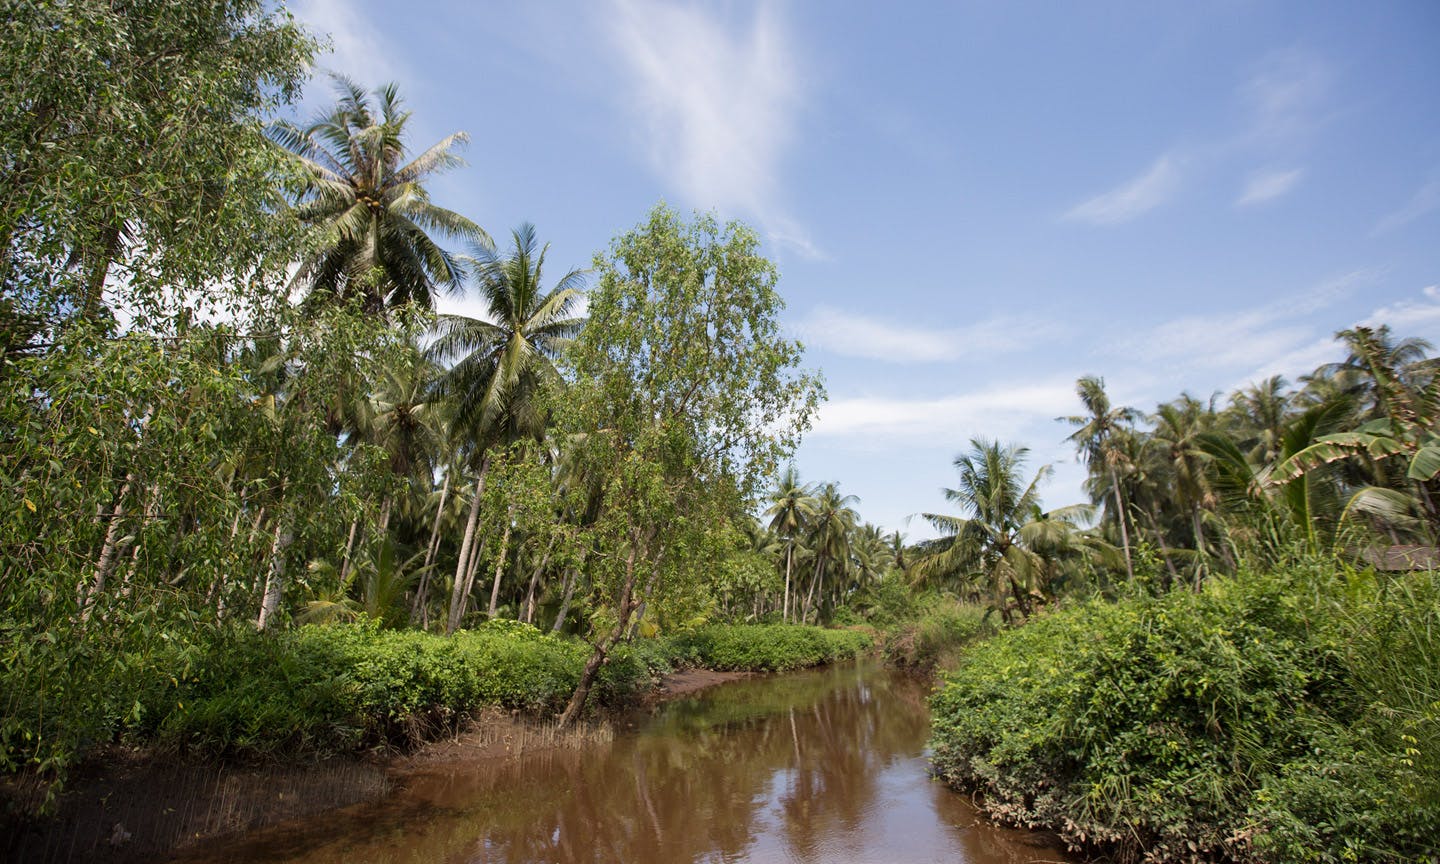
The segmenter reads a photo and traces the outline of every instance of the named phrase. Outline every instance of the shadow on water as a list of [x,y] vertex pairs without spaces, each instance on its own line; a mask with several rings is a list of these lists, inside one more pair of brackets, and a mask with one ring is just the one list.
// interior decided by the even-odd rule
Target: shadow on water
[[823,670],[735,682],[631,716],[609,743],[528,753],[516,759],[471,763],[411,775],[402,788],[383,800],[194,849],[182,861],[405,862],[736,862],[967,862],[991,864],[1065,860],[1062,853],[1023,833],[993,828],[981,822],[966,800],[929,779],[923,747],[928,733],[927,685],[866,662]]

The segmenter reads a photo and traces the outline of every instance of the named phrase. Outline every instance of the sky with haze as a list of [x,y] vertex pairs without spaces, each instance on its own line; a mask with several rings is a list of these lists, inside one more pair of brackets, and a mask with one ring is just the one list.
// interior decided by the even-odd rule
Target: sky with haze
[[[1082,501],[1083,472],[1056,417],[1080,412],[1075,378],[1102,375],[1115,402],[1147,410],[1185,390],[1204,399],[1276,373],[1293,378],[1342,355],[1332,333],[1359,323],[1388,323],[1398,335],[1440,339],[1440,2],[896,2],[476,2],[292,0],[292,12],[333,43],[320,65],[369,86],[396,80],[413,111],[411,144],[417,150],[458,129],[471,133],[466,166],[429,183],[434,201],[474,218],[505,246],[512,227],[530,221],[549,247],[549,283],[589,260],[662,200],[683,211],[707,210],[754,225],[780,270],[786,329],[807,344],[807,365],[823,370],[830,396],[796,457],[804,480],[837,480],[865,518],[919,540],[933,533],[914,513],[946,510],[940,487],[955,485],[951,461],[976,435],[1029,445],[1033,467],[1054,464],[1046,507]],[[306,93],[305,117],[332,97],[320,78]],[[479,313],[476,304],[447,299],[441,310]]]

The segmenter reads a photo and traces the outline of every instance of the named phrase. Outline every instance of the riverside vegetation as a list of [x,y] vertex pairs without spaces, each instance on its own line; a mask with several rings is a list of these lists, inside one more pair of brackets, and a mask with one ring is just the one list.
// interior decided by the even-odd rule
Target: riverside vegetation
[[[1147,412],[1112,404],[1099,377],[1078,380],[1079,415],[1061,418],[1089,472],[1087,502],[1045,510],[1026,447],[975,437],[955,461],[954,512],[924,514],[937,536],[914,544],[864,521],[837,482],[807,483],[789,460],[824,394],[798,343],[782,335],[777,273],[749,227],[658,206],[589,262],[552,280],[538,229],[523,223],[498,244],[478,223],[431,200],[428,181],[462,167],[463,131],[412,150],[409,112],[394,84],[371,90],[337,77],[335,104],[304,123],[288,118],[318,43],[281,10],[260,0],[40,1],[13,9],[0,56],[0,767],[60,787],[74,763],[114,742],[210,756],[286,758],[419,744],[491,704],[574,720],[597,704],[626,704],[673,667],[785,671],[881,647],[893,663],[941,671],[933,740],[937,772],[1004,821],[1055,830],[1075,845],[1125,860],[1433,861],[1440,829],[1440,594],[1432,568],[1440,561],[1440,369],[1427,344],[1369,325],[1340,332],[1338,358],[1292,385],[1275,377],[1225,397],[1182,395]],[[470,296],[484,317],[437,314],[437,295]]]

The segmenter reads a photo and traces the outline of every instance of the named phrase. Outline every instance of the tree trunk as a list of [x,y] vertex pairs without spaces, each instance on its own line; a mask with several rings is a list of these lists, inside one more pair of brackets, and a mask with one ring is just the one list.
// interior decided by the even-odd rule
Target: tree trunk
[[357,535],[360,520],[357,516],[352,522],[348,534],[347,543],[342,558],[342,564],[339,574],[339,580],[342,585],[345,584],[351,565],[351,559],[353,550]]
[[492,587],[488,609],[488,617],[493,620],[497,615],[499,591],[508,553],[508,543],[511,535],[515,505],[511,504],[507,509],[505,524],[503,529],[500,547],[493,578]]
[[815,590],[818,583],[824,562],[824,555],[822,554],[817,556],[815,572],[812,576],[811,584],[807,594],[806,599],[801,611],[800,623],[805,624],[812,607],[812,601],[815,595]]
[[524,623],[533,624],[533,619],[536,603],[536,596],[539,579],[549,561],[555,542],[553,534],[539,563],[532,574],[525,602],[524,615]]
[[96,566],[94,581],[89,590],[82,593],[80,607],[80,618],[82,622],[87,621],[93,606],[103,594],[106,579],[113,565],[121,529],[125,500],[136,476],[132,472],[127,474],[111,512],[102,547]]
[[1122,545],[1126,567],[1128,581],[1133,584],[1134,580],[1134,575],[1129,543],[1126,513],[1121,495],[1117,476],[1112,466],[1109,471],[1112,485],[1112,493],[1116,503],[1118,520],[1121,533]]
[[92,319],[96,317],[102,304],[104,283],[107,277],[109,268],[119,252],[120,238],[120,226],[110,225],[101,230],[94,255],[92,256],[86,277],[86,292],[84,310],[85,316]]
[[570,567],[566,573],[561,606],[552,625],[551,632],[558,633],[563,629],[579,578],[578,568]]
[[260,611],[257,621],[257,628],[264,631],[273,620],[279,609],[285,583],[286,553],[294,538],[291,520],[288,514],[282,513],[277,519],[271,555],[270,567],[265,584]]
[[463,615],[468,596],[466,584],[469,560],[473,553],[472,549],[484,487],[485,475],[490,459],[486,457],[482,462],[470,511],[460,549],[447,622],[446,635],[452,634],[458,627]]
[[1157,551],[1161,554],[1171,578],[1172,585],[1179,582],[1179,574],[1170,557],[1165,551],[1166,545],[1158,524],[1158,518],[1154,510],[1152,500],[1152,508],[1147,515],[1157,542]]
[[787,543],[785,579],[782,618],[783,623],[789,623],[790,607],[791,579],[791,575],[793,556],[793,542]]
[[423,564],[428,567],[432,564],[438,549],[440,537],[439,531],[450,486],[453,472],[447,470],[435,519],[432,524],[432,533],[427,549],[427,554]]
[[[632,528],[630,549],[626,562],[626,574],[618,606],[618,619],[612,630],[595,645],[595,649],[583,670],[577,687],[557,723],[558,728],[564,729],[577,718],[587,699],[595,678],[614,644],[626,630],[635,604],[636,561],[641,549],[642,541]],[[656,531],[652,527],[645,535],[643,542],[648,543]]]

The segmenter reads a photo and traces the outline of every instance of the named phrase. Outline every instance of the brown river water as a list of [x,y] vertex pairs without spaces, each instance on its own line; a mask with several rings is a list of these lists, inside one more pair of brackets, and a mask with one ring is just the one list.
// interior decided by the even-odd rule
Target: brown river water
[[516,757],[427,768],[380,800],[202,846],[177,859],[189,862],[306,862],[312,864],[491,862],[522,864],[589,862],[806,862],[967,862],[975,864],[1070,861],[1042,836],[1002,829],[986,824],[966,799],[929,778],[925,747],[928,731],[927,684],[866,661],[819,670],[731,682],[663,703],[620,722],[612,740],[525,753]]

